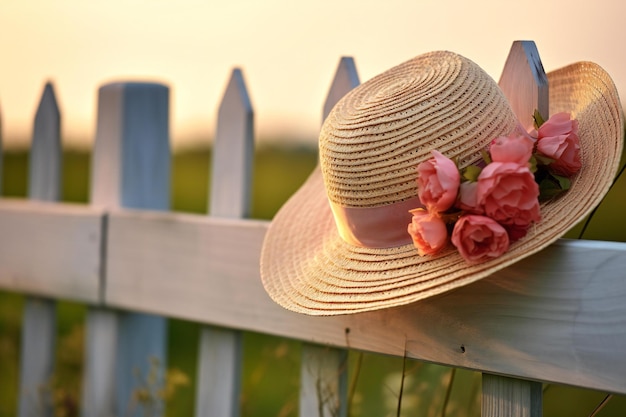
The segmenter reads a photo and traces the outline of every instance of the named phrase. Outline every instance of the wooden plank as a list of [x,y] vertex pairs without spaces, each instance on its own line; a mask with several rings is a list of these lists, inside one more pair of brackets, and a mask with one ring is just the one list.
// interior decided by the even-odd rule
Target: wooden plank
[[[98,106],[98,123],[93,161],[91,204],[105,208],[124,207],[158,210],[169,209],[170,156],[169,133],[169,88],[160,84],[131,82],[106,84],[99,89]],[[155,362],[161,370],[167,367],[166,356],[167,318],[141,313],[120,313],[116,325],[113,311],[95,308],[88,311],[88,322],[92,322],[94,327],[86,333],[88,349],[84,380],[86,386],[83,404],[88,402],[87,394],[100,398],[109,398],[109,393],[114,392],[115,404],[102,403],[102,409],[89,409],[89,415],[99,416],[111,414],[137,416],[144,412],[142,405],[135,404],[132,395],[140,382],[138,376],[146,376]],[[102,349],[114,351],[115,355],[106,356],[111,362],[106,365],[115,369],[115,381],[110,373],[98,374],[96,362]],[[109,267],[105,265],[104,289],[102,298],[106,300],[106,288]],[[161,414],[163,408],[160,399],[155,399],[157,414]],[[118,330],[114,338],[112,326]],[[96,346],[96,339],[105,346]]]
[[[626,283],[622,275],[626,267],[626,243],[562,240],[541,252],[478,282],[445,294],[405,306],[374,312],[335,317],[311,317],[284,310],[271,301],[262,287],[258,270],[260,249],[268,222],[204,218],[200,216],[123,211],[111,213],[109,235],[111,241],[108,266],[112,276],[108,301],[114,307],[130,308],[228,327],[255,331],[317,343],[401,356],[406,345],[408,357],[442,364],[507,375],[579,386],[626,394],[626,363],[623,359],[626,340]],[[349,346],[345,336],[345,328],[350,328]]]
[[539,382],[529,381],[487,374],[483,374],[482,383],[482,394],[481,417],[541,417],[542,413],[542,384]]
[[[49,382],[54,370],[54,361],[56,349],[56,302],[50,299],[26,297],[24,308],[24,319],[22,325],[22,334],[20,372],[19,417],[26,417],[35,413],[50,417],[53,413],[51,391],[43,389]],[[30,199],[45,201],[59,201],[61,196],[62,149],[60,135],[60,114],[52,84],[48,82],[45,86],[35,117],[32,142],[30,152],[28,195]],[[35,235],[39,232],[34,230]]]
[[[299,413],[301,417],[310,417],[327,415],[341,417],[347,416],[346,395],[347,380],[348,374],[345,368],[345,359],[347,355],[347,351],[343,349],[330,349],[326,347],[308,343],[304,343],[302,347],[300,406]],[[334,106],[342,97],[359,84],[359,79],[354,60],[350,57],[341,57],[329,89],[322,111],[322,121],[326,118]]]
[[90,303],[99,302],[99,277],[101,265],[101,244],[104,213],[100,210],[74,204],[58,204],[21,200],[1,199],[0,204],[0,282],[0,287],[13,291],[45,297],[66,299]]
[[[232,72],[219,108],[215,143],[214,143],[210,194],[209,199],[210,214],[215,217],[236,218],[248,217],[250,210],[252,183],[252,166],[254,150],[253,125],[253,110],[242,72],[239,68],[235,68]],[[241,386],[242,336],[239,331],[231,329],[220,329],[205,325],[200,331],[198,358],[199,370],[196,392],[196,416],[230,416],[235,417],[239,415],[239,402]]]

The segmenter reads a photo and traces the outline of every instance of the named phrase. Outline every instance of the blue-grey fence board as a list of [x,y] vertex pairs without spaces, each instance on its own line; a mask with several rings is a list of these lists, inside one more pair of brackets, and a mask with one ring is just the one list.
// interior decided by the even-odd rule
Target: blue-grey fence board
[[[308,343],[304,343],[302,347],[301,370],[301,386],[299,406],[299,416],[304,417],[314,417],[320,414],[331,416],[346,417],[348,410],[345,399],[347,395],[347,350],[327,347]],[[322,121],[326,118],[331,110],[342,97],[360,83],[354,59],[350,57],[341,57],[329,89],[322,111]]]
[[[549,105],[549,88],[547,78],[536,46],[533,41],[516,41],[512,45],[499,81],[499,86],[504,93],[519,121],[526,130],[531,130],[534,125],[534,113],[536,109],[547,121]],[[515,379],[483,373],[483,391],[481,412],[483,417],[493,417],[503,415],[526,417],[540,417],[542,413],[542,382]],[[509,401],[514,397],[516,401]]]
[[[235,68],[232,72],[219,108],[216,133],[214,146],[209,204],[211,216],[226,218],[243,218],[249,215],[251,198],[252,170],[254,150],[253,125],[253,109],[241,69]],[[240,331],[206,326],[201,329],[198,358],[199,367],[196,397],[196,416],[228,416],[235,417],[239,415],[239,402],[241,386],[242,336]]]
[[[20,417],[26,417],[34,415],[51,416],[53,411],[51,393],[56,347],[56,303],[53,299],[34,297],[27,297],[25,301],[20,360],[20,392],[18,413]],[[28,193],[29,199],[53,202],[60,200],[61,191],[62,159],[62,150],[60,134],[60,114],[52,83],[46,83],[35,117],[30,155]]]
[[[91,203],[99,206],[154,210],[168,210],[170,203],[169,88],[159,83],[110,83],[99,89],[98,126],[93,161]],[[142,404],[136,403],[132,393],[142,387],[142,380],[155,366],[160,372],[167,367],[166,355],[167,318],[139,312],[119,312],[116,320],[113,316],[114,312],[95,308],[87,314],[100,317],[88,318],[88,322],[102,326],[102,330],[88,328],[86,345],[88,349],[85,381],[87,388],[84,396],[83,415],[101,416],[111,412],[109,400],[114,397],[113,414],[137,416],[144,412]],[[107,380],[112,374],[97,375],[98,361],[104,358],[114,361],[109,365],[115,368],[115,381]],[[163,406],[160,399],[156,398],[149,405],[155,407],[156,415],[163,414]],[[107,283],[107,268],[105,263],[103,283]],[[104,345],[97,346],[95,340],[100,340]],[[98,408],[92,406],[95,402]]]

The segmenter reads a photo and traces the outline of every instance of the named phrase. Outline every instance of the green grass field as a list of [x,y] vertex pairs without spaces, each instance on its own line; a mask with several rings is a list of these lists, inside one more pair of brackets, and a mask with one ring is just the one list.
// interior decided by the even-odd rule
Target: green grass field
[[[358,352],[349,352],[349,371],[352,396],[350,406],[351,416],[395,416],[404,365],[404,392],[402,396],[402,415],[442,417],[446,394],[450,386],[450,396],[446,406],[447,416],[480,416],[480,374],[465,370],[454,371],[445,367],[397,358]],[[243,387],[241,406],[242,416],[296,416],[297,412],[300,344],[295,341],[247,332],[243,336],[244,342]],[[316,164],[316,152],[306,148],[262,147],[256,152],[254,173],[252,218],[271,219],[277,210],[304,181]],[[85,306],[66,301],[59,301],[58,309],[57,368],[53,387],[61,405],[57,411],[58,416],[74,417],[80,394]],[[21,314],[23,307],[23,296],[0,291],[0,417],[16,414]],[[196,361],[200,324],[170,318],[168,343],[169,357],[168,368],[180,370],[188,378],[188,384],[178,388],[168,403],[167,416],[174,417],[193,416],[195,396]],[[205,149],[177,153],[173,158],[172,173],[172,210],[205,214],[208,204],[211,152]],[[626,179],[622,177],[597,212],[584,237],[590,239],[626,241],[626,223],[620,217],[626,210]],[[583,417],[591,415],[594,408],[604,397],[604,393],[561,386],[548,385],[544,397],[544,416]],[[89,153],[68,150],[64,153],[63,186],[63,201],[85,203],[88,199],[90,160]],[[2,195],[23,198],[27,189],[28,157],[22,150],[4,154]],[[599,417],[620,417],[626,415],[626,396],[617,396],[599,413]],[[577,239],[580,226],[567,236]]]

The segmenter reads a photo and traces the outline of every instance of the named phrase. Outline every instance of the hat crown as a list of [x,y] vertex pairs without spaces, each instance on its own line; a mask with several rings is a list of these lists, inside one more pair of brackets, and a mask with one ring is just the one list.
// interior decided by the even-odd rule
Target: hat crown
[[329,201],[344,207],[376,207],[414,198],[417,194],[417,164],[430,158],[432,150],[437,150],[450,158],[457,159],[461,168],[480,160],[481,152],[493,138],[511,133],[516,127],[518,122],[504,95],[494,80],[476,64],[460,55],[449,52],[433,52],[416,57],[371,79],[352,90],[337,103],[323,124],[319,140],[320,162]]

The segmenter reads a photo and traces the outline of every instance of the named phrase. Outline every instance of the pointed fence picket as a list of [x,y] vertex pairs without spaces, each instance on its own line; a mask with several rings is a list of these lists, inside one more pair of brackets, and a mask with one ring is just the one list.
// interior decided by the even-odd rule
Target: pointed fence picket
[[[232,72],[218,112],[217,128],[213,150],[212,178],[209,202],[211,216],[236,219],[248,217],[250,211],[253,156],[254,152],[253,131],[253,107],[245,83],[241,69],[236,68]],[[238,416],[241,380],[242,348],[242,335],[240,331],[208,326],[201,328],[199,352],[199,374],[196,401],[196,416]]]
[[[56,303],[53,299],[41,297],[27,297],[25,301],[21,348],[19,416],[24,417],[35,415],[52,416],[52,403],[50,391],[43,388],[50,386],[54,366],[56,347]],[[46,83],[41,100],[36,112],[30,156],[28,197],[33,200],[56,202],[61,199],[61,178],[62,150],[60,132],[60,113],[52,84]]]
[[[483,280],[450,293],[405,306],[354,315],[331,317],[309,317],[278,308],[266,295],[259,280],[259,255],[268,222],[248,219],[253,151],[253,112],[241,70],[232,71],[218,115],[209,216],[169,212],[169,166],[168,87],[156,84],[122,83],[105,85],[99,90],[97,134],[93,156],[91,199],[89,206],[36,202],[0,199],[0,287],[27,295],[29,300],[47,300],[51,304],[27,301],[23,325],[22,382],[37,373],[34,384],[44,384],[53,362],[54,299],[66,299],[87,303],[83,389],[81,415],[92,417],[139,415],[143,410],[132,399],[136,381],[132,369],[146,373],[150,357],[156,357],[161,367],[166,366],[166,316],[201,322],[196,401],[196,416],[239,416],[243,330],[302,340],[299,416],[347,416],[347,351],[355,349],[482,371],[482,416],[541,416],[541,382],[572,385],[626,395],[624,348],[626,344],[626,281],[622,279],[626,263],[626,244],[612,242],[562,241]],[[499,83],[519,114],[546,106],[547,86],[535,44],[531,42],[515,42]],[[342,57],[323,108],[324,118],[339,98],[360,82],[352,59]],[[60,177],[40,172],[60,164],[57,151],[47,152],[32,170],[54,182]],[[50,121],[42,136],[51,137],[58,125]],[[41,146],[33,142],[33,155],[38,155]],[[51,409],[42,408],[37,415],[50,415]],[[162,404],[154,404],[157,415],[162,415]],[[50,93],[45,93],[42,102],[50,103]],[[37,185],[47,196],[50,187]],[[22,385],[19,402],[27,390]],[[33,366],[46,372],[28,370]]]
[[[530,130],[533,126],[533,115],[535,110],[539,111],[547,120],[548,116],[549,102],[547,76],[544,71],[535,43],[530,41],[515,41],[512,46],[499,81],[499,87],[503,91],[518,119],[526,130]],[[542,412],[542,382],[515,379],[483,373],[482,384],[482,407],[483,417],[494,417],[502,415],[518,415],[528,417],[540,417]],[[516,401],[509,401],[510,398],[516,398]]]
[[[341,400],[347,396],[348,374],[348,350],[304,343],[302,347],[301,372],[301,387],[299,409],[301,417],[312,417],[322,415],[341,417],[347,417],[348,410],[346,402]],[[353,58],[349,57],[342,57],[334,76],[322,112],[322,120],[324,120],[335,105],[342,97],[360,83],[358,73]]]

